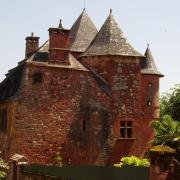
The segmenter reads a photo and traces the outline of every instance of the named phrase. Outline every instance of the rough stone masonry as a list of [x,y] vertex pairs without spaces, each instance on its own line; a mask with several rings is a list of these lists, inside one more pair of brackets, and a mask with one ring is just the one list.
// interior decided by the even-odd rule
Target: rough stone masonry
[[0,149],[5,159],[7,159],[14,154],[21,154],[28,158],[30,163],[47,164],[57,164],[57,155],[59,154],[64,165],[72,164],[75,165],[111,165],[119,160],[122,156],[131,155],[141,156],[146,152],[149,142],[153,135],[153,132],[149,125],[150,121],[159,118],[159,78],[163,76],[157,69],[149,47],[144,55],[135,50],[129,43],[118,26],[111,12],[100,30],[98,31],[84,9],[70,30],[63,28],[61,20],[58,27],[49,28],[49,40],[39,47],[39,38],[33,35],[26,37],[26,54],[25,59],[18,63],[18,66],[8,71],[4,80],[0,85]]

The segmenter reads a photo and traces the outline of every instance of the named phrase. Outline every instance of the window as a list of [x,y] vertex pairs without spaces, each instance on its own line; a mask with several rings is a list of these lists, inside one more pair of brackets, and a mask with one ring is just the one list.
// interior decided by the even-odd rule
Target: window
[[133,125],[132,121],[120,121],[120,137],[123,138],[132,138],[132,133]]
[[0,110],[0,132],[7,132],[7,108],[3,108],[1,109]]
[[41,83],[42,81],[42,73],[34,73],[33,78],[33,84]]
[[86,131],[86,122],[87,121],[83,120],[83,131]]
[[148,106],[152,106],[152,101],[149,100],[147,103]]
[[150,81],[148,84],[148,87],[152,87],[152,83]]

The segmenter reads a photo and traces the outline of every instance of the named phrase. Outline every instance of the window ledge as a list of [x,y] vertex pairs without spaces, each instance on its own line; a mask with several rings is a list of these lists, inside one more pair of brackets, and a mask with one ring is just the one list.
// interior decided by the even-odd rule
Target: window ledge
[[136,138],[117,138],[117,140],[131,140],[129,141],[133,140],[136,140]]

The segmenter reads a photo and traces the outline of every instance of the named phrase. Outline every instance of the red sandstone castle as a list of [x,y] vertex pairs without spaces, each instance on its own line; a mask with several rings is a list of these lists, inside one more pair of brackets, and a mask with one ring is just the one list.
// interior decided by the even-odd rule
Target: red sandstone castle
[[153,136],[153,132],[149,125],[150,121],[159,118],[159,78],[163,76],[157,69],[148,46],[144,56],[137,51],[130,45],[115,21],[111,11],[99,32],[84,10],[73,25],[71,29],[64,29],[60,21],[59,27],[49,28],[49,40],[39,47],[39,38],[32,35],[26,38],[26,55],[25,59],[18,63],[18,66],[8,71],[4,80],[0,85],[0,149],[5,159],[7,159],[14,154],[21,154],[27,157],[30,162],[41,164],[54,164],[57,153],[62,156],[64,163],[79,164],[86,164],[107,165],[119,161],[120,157],[133,154],[141,157],[147,149],[148,143]]

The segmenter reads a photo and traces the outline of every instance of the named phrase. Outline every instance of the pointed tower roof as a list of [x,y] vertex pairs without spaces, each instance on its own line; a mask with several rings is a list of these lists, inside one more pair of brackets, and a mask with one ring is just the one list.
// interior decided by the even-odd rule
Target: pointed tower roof
[[158,75],[162,77],[165,76],[161,74],[158,70],[155,64],[155,62],[150,49],[149,46],[148,44],[148,46],[145,53],[145,58],[143,62],[142,63],[142,74],[149,74]]
[[95,38],[86,51],[83,55],[84,56],[104,55],[114,55],[133,56],[144,56],[138,52],[128,43],[126,38],[124,37],[122,32],[115,20],[112,14],[112,10],[110,10],[110,14],[103,25]]
[[82,52],[84,52],[92,41],[96,35],[98,31],[97,30],[94,24],[89,17],[86,12],[84,8],[83,11],[76,21],[73,25],[71,29],[70,37],[71,45],[71,51]]

